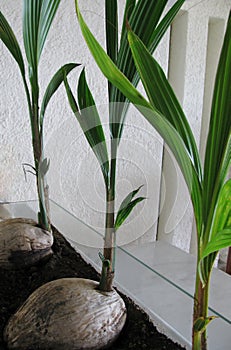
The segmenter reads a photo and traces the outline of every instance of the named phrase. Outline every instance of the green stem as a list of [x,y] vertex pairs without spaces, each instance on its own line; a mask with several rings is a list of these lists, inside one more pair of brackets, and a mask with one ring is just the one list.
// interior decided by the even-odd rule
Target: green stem
[[45,180],[43,174],[40,173],[40,165],[43,159],[42,146],[42,141],[40,132],[39,127],[39,115],[38,96],[34,97],[32,91],[32,115],[31,119],[32,141],[35,167],[36,171],[36,180],[38,197],[39,205],[38,222],[40,226],[44,229],[49,231],[51,230],[49,217],[48,216],[48,190],[45,185]]
[[42,139],[42,129],[40,134],[39,125],[39,111],[38,100],[39,98],[38,93],[35,95],[32,90],[32,102],[31,99],[29,89],[24,74],[22,74],[22,77],[26,95],[30,119],[32,138],[33,153],[34,157],[34,161],[36,172],[36,182],[38,197],[39,205],[38,222],[41,227],[47,230],[51,230],[50,224],[49,213],[49,199],[48,186],[45,185],[45,181],[44,177],[39,175],[39,165],[42,160],[43,155],[42,152],[43,148]]
[[[203,286],[200,279],[199,273],[197,267],[195,286],[194,302],[193,323],[194,326],[194,324],[198,318],[203,317],[201,318],[206,319],[208,316],[208,309],[209,289],[210,280],[209,278],[207,283],[203,288]],[[195,330],[193,325],[192,337],[192,349],[195,350],[207,350],[207,333],[206,328],[204,332],[199,332],[195,331]],[[198,263],[197,266],[198,268]]]
[[99,287],[100,290],[108,292],[112,290],[112,286],[114,278],[115,268],[115,259],[116,239],[114,226],[115,218],[115,189],[116,167],[117,145],[114,139],[111,139],[111,149],[110,172],[110,176],[109,185],[106,191],[106,220],[105,227],[104,250],[104,259],[110,262],[109,265],[102,263],[102,270],[100,282]]

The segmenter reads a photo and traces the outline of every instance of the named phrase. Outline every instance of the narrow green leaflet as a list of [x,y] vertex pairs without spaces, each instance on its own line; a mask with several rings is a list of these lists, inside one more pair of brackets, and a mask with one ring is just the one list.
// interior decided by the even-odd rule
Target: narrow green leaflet
[[206,148],[206,152],[204,168],[204,178],[202,198],[203,198],[203,220],[206,224],[205,229],[202,233],[204,235],[199,239],[204,245],[201,255],[201,260],[198,267],[201,281],[205,285],[208,280],[218,251],[223,248],[230,246],[230,226],[231,228],[230,195],[231,191],[230,186],[230,180],[223,186],[231,160],[231,120],[230,116],[231,110],[231,16],[229,16],[228,22],[217,71],[211,113],[209,131]]
[[205,220],[209,217],[215,208],[216,201],[219,194],[220,188],[224,182],[227,171],[230,165],[231,153],[231,12],[230,12],[223,44],[220,56],[216,77],[212,105],[210,123],[208,136],[207,140],[204,170],[204,192],[203,196],[204,200],[203,207]]
[[[152,54],[155,50],[159,44],[164,35],[169,28],[172,22],[178,13],[183,4],[184,4],[185,0],[178,0],[170,9],[167,13],[163,18],[154,31],[147,45],[148,51]],[[136,86],[140,78],[137,70],[132,81],[134,86]]]
[[59,69],[54,75],[50,81],[43,97],[40,114],[40,123],[41,131],[43,126],[43,121],[46,108],[51,98],[56,91],[64,80],[64,76],[65,77],[75,68],[81,64],[73,63],[68,63],[70,64],[66,64]]
[[217,252],[221,249],[231,246],[231,226],[228,228],[224,229],[216,234],[216,235],[213,240],[209,242],[204,250],[202,255],[202,259],[203,259],[212,253]]
[[106,144],[105,137],[100,118],[92,95],[87,83],[85,75],[85,70],[83,69],[80,75],[78,86],[78,99],[79,107],[81,111],[80,113],[79,122],[91,147],[97,158],[99,162],[100,166],[102,170],[106,185],[108,185],[109,169],[109,165],[107,148]]
[[129,204],[137,193],[138,193],[143,186],[142,184],[141,186],[129,193],[122,202],[119,208],[118,212],[119,212]]
[[43,0],[40,15],[38,31],[37,53],[37,60],[39,61],[40,56],[46,40],[49,30],[60,3],[60,0]]
[[142,81],[144,87],[151,104],[164,115],[181,136],[190,155],[193,161],[194,166],[200,180],[201,182],[201,168],[199,156],[195,140],[185,115],[177,99],[174,92],[167,79],[161,67],[148,51],[147,49],[138,37],[130,30],[128,33],[128,38],[134,60]]
[[219,198],[215,212],[213,223],[211,230],[211,235],[210,240],[203,251],[201,259],[205,258],[207,256],[211,253],[216,252],[231,245],[231,178],[223,186]]
[[64,83],[66,91],[69,104],[74,114],[77,115],[79,113],[79,109],[77,103],[73,94],[70,87],[66,76],[64,76]]
[[143,186],[143,185],[129,193],[122,202],[119,208],[116,219],[115,224],[115,229],[117,230],[122,224],[126,219],[131,212],[134,207],[141,201],[145,199],[144,197],[140,197],[136,199],[133,202],[132,200],[134,197],[139,191]]
[[118,17],[117,0],[105,0],[105,4],[106,22],[106,41],[107,53],[114,63],[117,59],[118,49]]
[[222,231],[224,228],[231,227],[231,179],[229,179],[223,186],[221,189],[219,197],[216,208],[215,209],[213,223],[211,229],[211,235],[210,239],[212,240],[216,235],[217,231]]
[[92,95],[86,81],[85,74],[84,69],[80,76],[78,86],[78,98],[79,108],[68,83],[66,76],[64,80],[69,103],[84,133],[86,138],[96,157],[100,165],[102,171],[106,186],[108,186],[109,166],[108,155],[106,143],[104,134],[99,115]]
[[134,9],[136,4],[136,0],[126,0],[126,4],[125,4],[123,20],[121,35],[120,44],[121,46],[122,41],[126,39],[127,36],[126,31],[127,31],[126,26],[127,21],[131,20],[130,19],[130,17]]
[[164,116],[158,111],[147,101],[143,97],[129,81],[119,70],[107,55],[90,31],[83,19],[78,7],[78,1],[76,0],[76,8],[79,21],[82,32],[88,46],[95,60],[102,72],[110,82],[118,88],[136,107],[160,134],[169,146],[176,158],[182,171],[192,197],[193,205],[197,214],[196,219],[197,223],[197,227],[201,227],[202,223],[201,212],[201,185],[198,179],[198,175],[191,158],[180,135]]
[[[137,34],[147,47],[151,54],[153,53],[176,15],[181,7],[185,0],[178,0],[162,19],[160,22],[160,19],[162,14],[167,3],[167,1],[156,1],[142,0],[135,3],[131,1],[127,1],[124,15],[123,26],[118,57],[116,64],[119,69],[124,73],[133,84],[136,87],[140,78],[135,66],[127,40],[127,32],[125,28],[126,21],[128,20],[134,32]],[[120,104],[113,104],[110,113],[110,119],[112,134],[116,138],[120,138],[122,134],[124,121],[129,104],[124,95],[114,86],[111,91],[110,101],[123,102]]]
[[117,230],[119,228],[129,215],[135,206],[146,198],[144,197],[139,197],[133,200],[132,200],[133,198],[137,193],[141,187],[140,187],[136,190],[131,192],[122,202],[117,214],[115,224],[115,230]]
[[29,113],[31,118],[32,113],[31,106],[31,100],[28,87],[26,80],[25,73],[25,68],[23,59],[21,51],[19,45],[15,36],[12,29],[11,28],[5,17],[3,15],[1,11],[0,14],[0,38],[6,46],[18,64],[22,77],[25,90],[27,99]]
[[13,31],[8,22],[0,10],[0,38],[6,46],[18,64],[20,70],[23,77],[25,76],[25,71],[23,59],[21,51],[17,40],[13,32]]
[[175,2],[175,3],[166,14],[158,25],[150,38],[149,43],[146,45],[150,53],[154,52],[169,27],[181,8],[185,1],[186,0],[179,0]]
[[[117,0],[105,0],[105,4],[106,32],[106,43],[107,53],[114,63],[117,59],[118,49],[118,17]],[[111,84],[112,83],[108,82],[108,87],[109,97],[110,99]]]
[[24,0],[23,21],[23,37],[25,50],[29,66],[29,74],[30,80],[32,87],[33,94],[35,101],[38,97],[39,92],[38,81],[38,68],[39,60],[47,35],[50,27],[53,20],[59,4],[61,0],[38,0],[34,1],[28,0]]
[[213,222],[210,228],[210,235],[209,240],[202,251],[201,260],[198,266],[201,280],[203,284],[206,284],[210,274],[214,262],[218,251],[231,245],[231,178],[223,186],[220,193],[216,208],[214,212]]
[[[161,1],[139,0],[135,5],[132,12],[129,17],[133,30],[140,36],[143,41],[147,44],[161,16],[167,2],[167,0]],[[110,111],[109,115],[110,123],[110,128],[113,138],[120,139],[122,135],[124,121],[128,105],[125,104],[126,98],[121,91],[114,86],[112,86],[110,97],[110,101],[115,103],[110,105]],[[125,30],[122,34],[120,44],[116,65],[123,74],[132,82],[136,70],[127,38]],[[124,21],[126,21],[126,12],[124,12]]]
[[34,1],[28,0],[24,0],[23,17],[23,37],[25,50],[27,59],[29,66],[29,74],[32,80],[32,81],[36,79],[37,69],[38,66],[37,55],[38,29],[39,25],[40,14],[43,0],[38,0]]

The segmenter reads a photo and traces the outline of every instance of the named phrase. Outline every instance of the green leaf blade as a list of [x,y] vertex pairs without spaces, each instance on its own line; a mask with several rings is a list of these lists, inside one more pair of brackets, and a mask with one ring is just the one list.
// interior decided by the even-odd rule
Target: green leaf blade
[[204,192],[203,196],[204,200],[203,206],[204,210],[204,216],[205,220],[211,215],[210,212],[213,212],[221,187],[224,183],[227,172],[230,166],[231,158],[231,78],[231,13],[230,13],[219,61],[215,82],[210,121],[209,130],[206,146],[205,162],[204,167]]
[[142,184],[141,186],[129,193],[122,202],[118,211],[118,212],[120,211],[128,205],[134,197],[140,190],[143,186]]
[[166,118],[147,101],[143,97],[129,81],[119,70],[107,55],[90,31],[83,19],[78,7],[78,1],[76,0],[76,8],[79,21],[82,32],[88,46],[95,60],[102,72],[110,82],[118,88],[143,115],[147,120],[161,135],[169,146],[176,158],[184,176],[192,198],[194,208],[197,214],[196,221],[197,219],[197,227],[201,227],[202,223],[202,219],[201,214],[202,210],[201,205],[201,184],[198,178],[198,175],[195,169],[190,155],[187,150],[183,141],[179,134]]
[[41,10],[39,23],[38,32],[37,54],[37,60],[39,61],[48,33],[60,3],[60,0],[43,0]]
[[122,43],[124,39],[125,40],[127,35],[126,34],[127,29],[126,26],[127,21],[131,20],[130,19],[130,17],[133,12],[135,8],[136,2],[136,0],[126,0],[126,4],[125,4],[123,20],[121,35],[120,44],[120,47]]
[[40,119],[40,126],[42,131],[43,126],[43,122],[46,109],[49,102],[54,93],[55,93],[61,84],[64,80],[65,77],[75,68],[81,64],[73,63],[68,63],[61,67],[54,75],[50,81],[47,87],[44,95],[43,98],[41,106]]
[[[155,28],[167,2],[166,0],[160,2],[145,0],[141,0],[136,3],[129,17],[130,19],[130,23],[133,29],[142,39],[146,44],[152,32]],[[127,107],[125,104],[121,110],[121,105],[126,102],[126,98],[120,90],[113,86],[111,90],[110,99],[111,102],[118,102],[113,104],[112,104],[109,117],[110,121],[110,130],[113,138],[118,139],[121,137],[122,133],[124,120],[126,115],[128,105]],[[136,70],[132,56],[131,51],[129,47],[125,31],[123,31],[121,38],[116,65],[123,74],[127,77],[129,81],[132,81]],[[123,22],[126,23],[127,18],[126,17],[127,13],[125,11],[124,16]]]
[[[112,59],[113,62],[116,62],[118,53],[118,17],[117,0],[105,0],[105,6],[106,28],[106,44],[107,52],[108,56]],[[109,81],[108,83],[109,99],[110,99],[111,84]]]
[[217,252],[221,249],[227,248],[227,247],[231,246],[231,226],[228,228],[224,229],[216,234],[216,235],[213,240],[209,242],[204,250],[201,258],[203,259],[215,252]]
[[[168,1],[162,1],[158,2],[146,0],[142,0],[135,4],[131,1],[127,1],[124,14],[124,21],[120,44],[120,48],[118,54],[118,59],[116,63],[117,66],[128,78],[136,87],[140,79],[136,69],[127,39],[127,34],[125,30],[125,24],[128,19],[133,30],[140,38],[148,48],[148,49],[152,54],[163,37],[172,21],[180,9],[185,0],[178,0],[160,22],[160,19]],[[120,90],[112,86],[110,100],[115,102],[119,102],[123,103],[123,108],[119,107],[119,104],[114,104],[111,109],[110,114],[110,120],[111,132],[114,137],[119,139],[122,136],[123,126],[129,104],[128,100],[125,97]],[[130,6],[132,10],[128,11],[129,7]],[[128,12],[129,17],[127,15]]]
[[175,3],[170,9],[158,25],[150,37],[149,41],[146,46],[147,46],[149,52],[152,53],[154,52],[161,40],[171,24],[178,13],[182,6],[185,2],[185,0],[179,0],[175,2]]
[[12,29],[8,22],[0,10],[0,38],[8,49],[18,64],[20,70],[23,77],[25,76],[25,70],[24,63],[20,47]]
[[109,164],[108,155],[105,137],[100,118],[96,107],[95,102],[88,85],[86,79],[85,74],[85,70],[83,69],[80,75],[79,80],[77,92],[78,92],[78,100],[80,111],[80,113],[76,116],[84,133],[95,155],[99,162],[105,181],[106,185],[108,185],[109,173]]
[[69,104],[74,114],[77,115],[79,113],[79,109],[77,103],[70,87],[67,79],[66,74],[64,77],[64,83],[66,91]]
[[204,239],[205,246],[202,251],[201,258],[199,265],[199,271],[201,280],[205,285],[207,282],[214,262],[216,257],[219,250],[231,246],[231,178],[223,186],[220,192],[219,198],[215,209],[213,218],[213,222],[210,229],[210,233],[208,243]]
[[38,78],[38,66],[41,53],[45,43],[46,38],[55,14],[57,10],[60,0],[38,0],[34,1],[28,0],[24,0],[23,19],[23,37],[25,50],[28,63],[29,67],[29,75],[33,94],[33,98],[35,101],[38,100],[39,93]]
[[113,62],[116,62],[117,58],[118,50],[118,17],[117,0],[106,0],[105,3],[106,24],[106,42],[107,52],[108,56],[112,59]]
[[137,204],[141,202],[147,198],[143,197],[139,197],[133,200],[132,199],[139,190],[140,188],[136,189],[138,190],[133,191],[125,198],[120,207],[116,217],[115,226],[115,230],[118,230],[119,226],[120,227],[130,214]]
[[152,105],[164,115],[180,135],[185,144],[189,154],[192,159],[195,169],[201,182],[202,177],[200,159],[195,140],[187,120],[171,86],[170,85],[161,67],[148,51],[147,49],[138,37],[130,30],[128,33],[128,38],[137,69],[140,74],[143,85]]
[[229,179],[223,186],[221,190],[220,194],[215,211],[214,215],[213,224],[211,228],[211,232],[209,241],[203,251],[201,258],[202,259],[206,257],[210,254],[218,251],[231,245],[231,179]]
[[31,70],[30,75],[32,75],[32,73],[37,71],[38,62],[37,59],[37,51],[38,31],[41,9],[43,0],[32,1],[30,0],[24,0],[23,15],[23,36],[25,51],[27,59],[29,65]]

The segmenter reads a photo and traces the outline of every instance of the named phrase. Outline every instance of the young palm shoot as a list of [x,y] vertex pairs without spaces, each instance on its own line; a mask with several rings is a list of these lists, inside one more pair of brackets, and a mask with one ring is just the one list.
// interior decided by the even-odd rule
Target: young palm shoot
[[144,200],[144,197],[140,197],[133,199],[138,192],[140,188],[130,193],[121,204],[115,222],[114,219],[114,209],[115,193],[112,194],[111,187],[114,189],[116,185],[111,184],[110,171],[111,171],[110,164],[112,164],[112,159],[109,160],[105,137],[100,118],[93,98],[86,81],[85,74],[85,70],[83,69],[80,75],[77,92],[78,92],[78,105],[66,78],[64,80],[69,103],[83,131],[87,140],[95,155],[100,165],[100,166],[104,180],[106,192],[106,213],[105,236],[104,253],[99,255],[102,261],[102,271],[99,289],[103,291],[111,291],[114,274],[115,265],[114,261],[115,257],[115,248],[114,244],[116,231],[129,215],[136,204]]
[[[115,84],[108,83],[109,118],[110,140],[110,155],[109,157],[101,122],[92,95],[87,85],[84,72],[83,71],[79,79],[78,94],[78,100],[79,108],[66,79],[65,84],[70,104],[84,132],[86,137],[96,156],[100,164],[104,178],[106,191],[106,216],[104,246],[104,252],[101,257],[102,265],[101,281],[99,286],[100,290],[107,291],[111,291],[114,276],[115,264],[116,231],[131,212],[136,205],[144,199],[143,197],[134,198],[139,189],[131,192],[122,203],[118,212],[117,217],[115,217],[115,201],[116,197],[115,190],[116,178],[117,156],[118,147],[121,139],[126,115],[129,103],[126,97]],[[135,1],[127,0],[125,5],[123,22],[122,26],[120,44],[118,42],[118,25],[117,0],[105,0],[106,38],[107,54],[118,68],[123,71],[135,87],[138,84],[139,76],[133,60],[131,51],[128,44],[126,30],[126,21],[129,20],[134,27],[136,32],[143,40],[151,53],[155,50],[166,31],[185,0],[179,0],[164,17],[160,22],[160,18],[168,1],[162,1],[158,2],[146,0]],[[83,111],[89,107],[93,111],[91,116]],[[76,0],[76,7],[78,13],[78,3]]]
[[104,75],[113,84],[129,99],[150,123],[161,135],[172,151],[180,167],[189,190],[193,206],[197,231],[197,240],[198,244],[194,304],[192,342],[194,350],[207,350],[207,345],[206,341],[207,337],[206,332],[207,326],[214,317],[208,315],[208,306],[209,286],[212,267],[219,250],[231,245],[231,180],[226,181],[226,177],[231,161],[231,25],[231,14],[229,17],[217,71],[212,103],[209,130],[206,147],[205,163],[202,172],[199,154],[194,138],[186,117],[177,99],[160,66],[151,55],[138,36],[134,34],[128,25],[128,38],[134,60],[149,100],[145,99],[115,65],[96,40],[84,21],[78,7],[77,8],[78,17],[82,32],[91,52]]
[[[44,229],[50,231],[50,227],[48,195],[48,187],[46,184],[45,177],[49,167],[49,161],[44,157],[43,150],[43,125],[45,112],[48,104],[51,98],[63,81],[65,75],[78,65],[71,63],[63,66],[55,73],[47,87],[41,103],[41,110],[39,105],[40,97],[39,81],[38,72],[39,62],[46,39],[51,25],[58,8],[60,0],[38,0],[34,1],[28,0],[24,0],[23,19],[23,39],[27,62],[24,62],[21,50],[15,35],[10,25],[4,15],[0,11],[0,38],[3,42],[17,63],[20,71],[26,95],[30,120],[34,161],[34,165],[29,165],[30,171],[36,175],[37,190],[39,206],[38,221],[39,225]],[[27,80],[25,67],[27,63],[29,82]]]

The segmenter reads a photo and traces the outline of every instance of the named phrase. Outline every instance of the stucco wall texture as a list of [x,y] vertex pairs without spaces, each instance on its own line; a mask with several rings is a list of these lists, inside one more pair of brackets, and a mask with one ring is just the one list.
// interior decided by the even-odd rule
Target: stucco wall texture
[[[129,111],[119,152],[117,179],[117,208],[125,196],[132,190],[143,184],[141,192],[148,199],[138,206],[118,233],[118,244],[124,244],[135,240],[148,241],[157,239],[164,239],[188,251],[195,248],[191,236],[193,229],[193,216],[188,194],[177,166],[171,167],[172,157],[167,150],[163,148],[163,141],[153,129],[131,105]],[[155,54],[173,85],[187,115],[197,141],[203,152],[208,123],[208,106],[210,102],[216,64],[225,28],[225,24],[231,4],[231,0],[188,0],[173,25],[171,35],[169,30]],[[49,105],[45,118],[45,156],[50,159],[50,168],[48,178],[51,198],[89,225],[102,232],[104,227],[105,199],[104,185],[98,164],[86,141],[76,120],[69,108],[63,85],[61,86]],[[28,173],[25,180],[22,164],[27,163],[33,164],[29,116],[27,110],[25,94],[17,65],[3,44],[0,42],[0,69],[1,73],[0,86],[1,95],[0,104],[0,137],[1,141],[0,164],[0,201],[20,201],[36,198],[35,178]],[[86,68],[86,76],[102,118],[106,135],[109,141],[107,102],[107,83],[94,62],[81,35],[74,9],[74,1],[62,0],[47,39],[40,63],[39,76],[41,97],[54,72],[62,65],[68,62],[82,63]],[[104,45],[104,8],[102,0],[86,0],[80,2],[83,15],[98,40]],[[1,0],[1,10],[11,25],[22,48],[22,1],[8,0]],[[81,67],[70,73],[69,81],[75,92]],[[119,14],[123,9],[125,0],[119,0]],[[216,40],[214,44],[207,45],[212,34]],[[179,35],[183,35],[182,40],[178,40]]]

